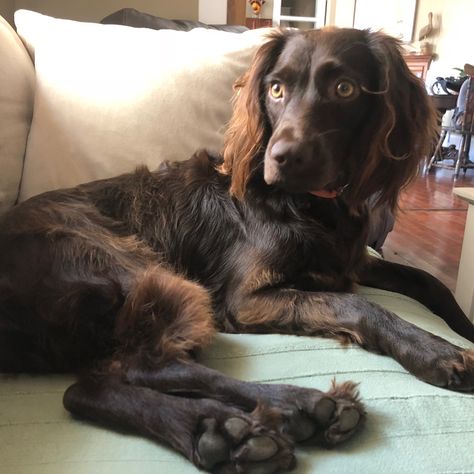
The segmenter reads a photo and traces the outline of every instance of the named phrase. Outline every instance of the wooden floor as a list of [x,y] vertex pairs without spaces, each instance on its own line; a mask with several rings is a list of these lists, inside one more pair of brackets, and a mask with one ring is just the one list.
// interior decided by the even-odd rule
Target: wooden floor
[[468,170],[465,176],[461,171],[459,179],[454,180],[452,171],[437,168],[426,174],[422,175],[405,190],[400,201],[401,212],[398,214],[394,229],[388,236],[383,247],[385,259],[396,262],[411,265],[425,270],[438,278],[454,292],[456,281],[461,251],[463,234],[467,212],[467,204],[452,194],[453,187],[469,187],[474,186],[474,170]]

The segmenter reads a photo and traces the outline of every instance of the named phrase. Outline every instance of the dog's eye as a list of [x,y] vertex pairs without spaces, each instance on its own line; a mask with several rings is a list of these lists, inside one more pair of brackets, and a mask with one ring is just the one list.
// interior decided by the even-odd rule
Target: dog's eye
[[275,82],[270,85],[270,93],[273,99],[279,99],[283,98],[284,87],[279,83]]
[[343,98],[347,98],[351,97],[354,93],[355,89],[354,85],[350,82],[346,80],[345,80],[338,82],[336,86],[336,93],[339,97]]

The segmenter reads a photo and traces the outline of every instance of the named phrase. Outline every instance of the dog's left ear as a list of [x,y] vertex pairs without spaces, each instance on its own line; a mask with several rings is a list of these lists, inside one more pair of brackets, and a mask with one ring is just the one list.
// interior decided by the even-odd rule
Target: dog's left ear
[[436,111],[426,92],[424,83],[409,70],[402,55],[402,49],[400,41],[383,33],[367,31],[367,43],[378,65],[378,90],[372,91],[377,105],[369,125],[366,140],[368,147],[365,151],[365,163],[354,181],[353,190],[355,202],[360,202],[370,195],[378,193],[380,204],[385,203],[395,208],[397,204],[399,191],[417,174],[420,162],[429,155],[436,137],[437,121]]

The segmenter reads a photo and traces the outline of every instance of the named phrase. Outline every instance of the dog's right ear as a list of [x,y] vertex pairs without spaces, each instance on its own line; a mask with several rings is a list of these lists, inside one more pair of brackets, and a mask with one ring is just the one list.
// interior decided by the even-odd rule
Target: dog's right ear
[[220,168],[221,172],[231,176],[231,185],[230,190],[231,194],[239,199],[243,198],[249,178],[257,167],[263,155],[265,147],[271,133],[270,125],[265,112],[265,103],[266,91],[264,87],[263,80],[273,67],[279,56],[288,37],[292,34],[291,30],[278,30],[269,34],[269,40],[259,48],[248,71],[236,83],[234,87],[235,93],[233,101],[233,114],[225,138],[222,154],[224,161]]

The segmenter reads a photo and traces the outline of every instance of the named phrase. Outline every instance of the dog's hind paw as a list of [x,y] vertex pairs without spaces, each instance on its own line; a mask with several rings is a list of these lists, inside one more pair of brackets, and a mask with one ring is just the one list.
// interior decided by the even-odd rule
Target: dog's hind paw
[[295,464],[292,445],[287,439],[276,432],[261,425],[248,415],[233,415],[225,420],[211,417],[201,420],[200,431],[196,445],[196,461],[199,466],[209,471],[221,474],[241,473],[258,474],[271,474],[292,469]]

